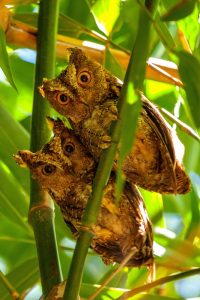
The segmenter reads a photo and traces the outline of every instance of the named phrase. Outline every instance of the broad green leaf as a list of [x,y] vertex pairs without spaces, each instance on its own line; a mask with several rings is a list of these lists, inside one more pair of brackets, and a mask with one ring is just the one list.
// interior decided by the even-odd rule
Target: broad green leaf
[[[200,25],[198,21],[198,17],[199,11],[198,7],[196,6],[192,14],[191,14],[185,18],[177,22],[177,25],[179,29],[183,33],[187,40],[192,51],[197,47],[198,41],[200,38]],[[195,54],[199,55],[200,57],[200,53],[196,52]],[[194,52],[193,53],[194,55]]]
[[7,166],[11,171],[13,175],[16,179],[21,185],[24,190],[28,193],[29,191],[29,186],[30,182],[29,177],[29,173],[28,169],[22,168],[18,165],[17,164],[13,157],[14,154],[17,154],[18,150],[23,150],[21,149],[20,149],[15,145],[10,137],[4,129],[3,131],[1,127],[0,129],[0,133],[1,137],[0,142],[0,158]]
[[192,185],[191,198],[190,196],[191,206],[191,218],[190,223],[187,230],[186,234],[186,238],[191,240],[192,241],[193,241],[195,237],[199,235],[200,231],[200,212],[199,208],[200,192],[200,178],[197,174],[193,173],[191,173],[190,176],[193,184]]
[[9,167],[15,177],[24,189],[28,192],[29,190],[29,179],[28,170],[23,169],[18,166],[17,165],[12,156],[18,152],[18,150],[22,150],[29,149],[29,134],[17,121],[13,119],[9,112],[0,105],[0,134],[1,138],[0,139],[0,157],[5,164]]
[[192,13],[194,9],[195,5],[198,2],[195,0],[181,0],[177,3],[166,12],[161,18],[164,21],[176,21],[186,17]]
[[88,0],[90,8],[91,6],[91,11],[96,21],[98,28],[108,36],[111,34],[114,25],[120,13],[120,1],[118,0],[98,0],[92,1]]
[[3,71],[8,81],[13,88],[17,91],[17,88],[14,82],[11,69],[10,67],[9,60],[6,48],[6,43],[5,34],[1,26],[0,27],[0,67]]
[[148,214],[149,217],[151,221],[154,225],[155,226],[165,227],[165,225],[163,213],[163,200],[162,195],[158,193],[152,192],[142,189],[140,189],[142,195],[144,200],[145,200],[145,204]]
[[165,23],[159,20],[159,16],[157,19],[157,24],[165,39],[166,44],[167,42],[168,47],[172,49],[176,47],[174,46],[176,46],[172,36],[168,28]]
[[[8,280],[12,285],[20,294],[26,291],[35,285],[39,280],[39,278],[38,261],[36,257],[32,258],[25,258],[24,262],[19,265],[12,270],[7,276]],[[3,284],[4,283],[0,282],[0,299],[3,300],[9,300],[11,299],[9,294],[6,288]]]
[[0,210],[2,214],[3,214],[13,222],[14,222],[23,227],[29,230],[30,227],[27,222],[28,202],[29,199],[27,194],[25,194],[21,187],[16,180],[3,164],[0,164],[0,180],[1,184],[0,197]]
[[12,117],[6,109],[1,105],[0,106],[0,128],[2,131],[6,131],[6,133],[9,138],[11,143],[20,150],[29,148],[29,136],[28,132],[24,129],[24,127],[20,125],[21,124],[12,118]]
[[181,78],[184,84],[184,88],[186,92],[187,97],[191,112],[195,123],[198,128],[200,127],[200,86],[199,82],[200,78],[200,61],[194,56],[186,52],[180,51],[176,52],[179,59],[179,63],[178,67]]

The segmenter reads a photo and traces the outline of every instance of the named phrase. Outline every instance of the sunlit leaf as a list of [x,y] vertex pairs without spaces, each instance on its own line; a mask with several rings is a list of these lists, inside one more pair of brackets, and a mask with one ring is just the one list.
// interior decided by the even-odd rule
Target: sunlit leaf
[[1,137],[0,142],[0,157],[8,167],[12,170],[13,174],[25,190],[28,191],[29,189],[29,184],[28,171],[21,168],[17,165],[12,156],[18,152],[18,150],[23,150],[29,148],[29,134],[17,121],[13,119],[9,112],[0,105],[0,133]]
[[91,12],[92,12],[96,21],[98,28],[108,36],[109,36],[112,31],[114,25],[116,21],[119,16],[120,10],[120,1],[118,0],[100,0],[92,1],[88,0],[89,4],[91,8]]
[[181,78],[184,84],[184,88],[186,92],[188,101],[193,118],[195,123],[198,128],[200,127],[200,104],[199,106],[200,100],[200,86],[199,82],[200,76],[200,61],[194,56],[186,52],[181,51],[177,52],[177,53],[179,60],[179,66],[178,66]]
[[172,7],[169,10],[169,11],[164,14],[161,18],[164,21],[176,21],[185,17],[186,17],[193,12],[195,5],[197,1],[195,0],[181,0]]
[[29,226],[26,219],[27,218],[28,204],[28,195],[23,191],[18,183],[2,164],[0,164],[0,180],[1,184],[0,197],[0,211],[8,218],[13,222],[17,223],[19,225],[29,230]]
[[3,71],[8,81],[15,90],[17,91],[17,89],[13,79],[12,72],[10,66],[7,52],[6,47],[6,43],[5,34],[1,26],[0,27],[0,67]]
[[194,173],[191,173],[190,176],[192,180],[193,186],[192,184],[191,199],[191,218],[190,223],[187,230],[186,234],[186,238],[192,241],[194,240],[195,236],[198,236],[200,232],[200,212],[199,208],[200,192],[200,176]]
[[6,131],[6,133],[9,137],[12,142],[13,146],[14,144],[17,149],[27,149],[29,146],[29,135],[27,131],[20,125],[20,123],[15,120],[14,119],[4,107],[0,105],[0,128],[2,131]]
[[175,47],[175,43],[169,30],[165,23],[159,20],[159,16],[157,19],[157,23],[164,37],[166,42],[167,42],[168,47],[173,49]]
[[[197,6],[195,6],[195,8],[192,14],[191,14],[185,18],[180,20],[177,24],[178,28],[183,32],[191,49],[193,50],[197,47],[198,41],[200,38],[200,25],[198,21],[198,18],[199,10]],[[198,51],[196,53],[198,56]],[[200,53],[199,51],[199,55],[200,57]]]

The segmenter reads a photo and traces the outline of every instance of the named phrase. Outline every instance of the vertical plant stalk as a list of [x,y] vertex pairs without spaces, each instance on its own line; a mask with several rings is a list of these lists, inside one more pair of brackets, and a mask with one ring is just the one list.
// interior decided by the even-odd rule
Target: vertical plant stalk
[[[55,63],[55,49],[59,7],[59,0],[41,0],[40,3],[38,23],[37,53],[36,66],[33,107],[31,137],[31,151],[35,152],[43,146],[49,138],[49,134],[45,120],[50,111],[47,101],[44,101],[38,91],[38,87],[41,83],[44,76],[50,78],[54,77]],[[46,192],[40,190],[40,188],[36,181],[31,180],[31,194],[29,215],[29,219],[33,227],[35,237],[38,256],[41,279],[43,294],[45,297],[53,286],[61,282],[62,278],[56,240],[54,224],[54,213],[53,204]]]
[[[130,99],[130,95],[135,97],[139,103],[138,89],[142,89],[145,75],[146,66],[146,62],[148,55],[148,49],[150,38],[150,33],[151,21],[144,10],[140,8],[139,28],[135,44],[133,49],[121,94],[118,105],[119,111],[119,121],[112,124],[111,129],[112,143],[110,147],[102,152],[95,177],[93,183],[91,196],[88,201],[82,222],[83,226],[90,228],[92,224],[96,223],[103,195],[103,192],[109,178],[118,144],[120,140],[121,130],[121,121],[125,116]],[[77,241],[72,260],[68,276],[66,287],[63,298],[65,300],[76,300],[79,293],[85,259],[87,254],[88,248],[91,242],[92,234],[90,231],[82,231],[78,240]],[[147,6],[146,7],[152,11],[151,1],[146,1]],[[141,104],[137,108],[137,117],[139,115]],[[130,88],[130,84],[131,82],[132,90],[129,94]],[[134,120],[137,125],[137,118]]]

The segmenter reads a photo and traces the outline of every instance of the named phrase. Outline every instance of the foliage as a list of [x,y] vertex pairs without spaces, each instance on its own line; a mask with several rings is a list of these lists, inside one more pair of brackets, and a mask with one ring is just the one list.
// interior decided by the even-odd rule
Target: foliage
[[[35,51],[17,46],[16,42],[5,44],[9,31],[0,30],[0,66],[2,70],[0,80],[0,177],[1,181],[0,194],[0,216],[1,220],[0,235],[0,268],[14,289],[22,295],[40,282],[36,254],[35,243],[31,227],[28,223],[29,191],[28,171],[17,167],[11,156],[21,149],[28,149],[30,138],[30,124],[32,109],[34,68],[35,64]],[[178,64],[181,78],[185,86],[185,90],[174,85],[146,79],[144,85],[144,91],[147,97],[159,106],[170,112],[199,133],[200,97],[199,83],[200,31],[198,20],[199,1],[161,0],[153,21],[150,15],[153,26],[149,56],[168,60]],[[155,253],[157,269],[156,278],[166,277],[171,274],[200,267],[200,241],[199,237],[200,219],[199,203],[200,195],[200,149],[198,141],[177,127],[177,132],[185,148],[184,164],[192,182],[192,189],[190,193],[183,196],[169,195],[165,196],[141,190],[153,225],[155,237]],[[117,1],[113,0],[79,1],[61,0],[60,5],[59,33],[67,40],[74,38],[98,44],[105,45],[104,62],[107,68],[113,73],[123,78],[125,71],[111,51],[114,43],[118,49],[130,52],[137,36],[139,10],[144,1]],[[174,299],[200,297],[200,292],[198,284],[194,285],[195,281],[199,282],[199,275],[171,282],[149,291],[147,295],[137,295],[136,299]],[[147,272],[146,268],[128,270],[125,268],[107,285],[113,289],[106,288],[97,299],[116,299],[121,293],[117,288],[130,289],[144,284],[147,279]],[[90,296],[95,284],[100,284],[106,279],[115,267],[103,265],[100,258],[89,251],[83,274],[83,283],[81,287],[81,296],[86,298]],[[66,227],[56,206],[55,213],[56,232],[63,274],[66,278],[75,244],[69,231]],[[1,5],[14,5],[11,9],[12,16],[16,20],[36,26],[38,7],[33,1],[21,1],[3,1]],[[0,299],[12,299],[4,283],[0,280]],[[66,65],[66,60],[58,58],[56,68],[56,74]],[[34,290],[25,297],[26,300],[39,298],[38,290]],[[52,110],[52,115],[57,115]],[[127,127],[131,125],[127,121]]]

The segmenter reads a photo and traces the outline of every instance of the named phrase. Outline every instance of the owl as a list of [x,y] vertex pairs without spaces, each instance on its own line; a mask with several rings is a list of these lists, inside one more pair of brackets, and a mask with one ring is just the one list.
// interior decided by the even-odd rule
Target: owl
[[[34,153],[27,150],[19,151],[15,158],[18,164],[29,168],[34,179],[38,181],[42,189],[47,190],[50,195],[60,208],[65,221],[77,239],[82,228],[81,221],[87,202],[92,190],[92,183],[96,170],[97,164],[94,159],[72,130],[67,128],[61,120],[55,120],[48,118],[54,133],[53,138],[40,150]],[[118,205],[115,202],[115,175],[113,172],[104,191],[103,199],[97,221],[98,222],[89,228],[93,233],[91,248],[102,257],[103,261],[107,264],[115,262],[120,263],[130,252],[133,248],[134,254],[127,264],[129,266],[139,266],[143,265],[152,266],[153,262],[153,237],[151,224],[148,217],[142,197],[136,186],[125,183],[125,187]]]
[[[106,70],[98,63],[86,56],[83,51],[77,48],[72,48],[68,50],[69,54],[69,65],[63,70],[59,76],[54,79],[44,79],[39,91],[60,114],[68,118],[76,134],[97,162],[102,151],[111,145],[111,139],[109,132],[111,123],[119,118],[118,113],[117,105],[122,85],[119,80]],[[176,134],[162,116],[156,107],[141,94],[142,108],[138,122],[135,142],[129,154],[125,160],[122,169],[127,181],[140,186],[151,191],[166,193],[182,194],[187,193],[190,189],[190,180],[186,173],[182,164],[184,149]],[[117,159],[118,155],[116,155],[114,166],[115,171],[117,168]]]

